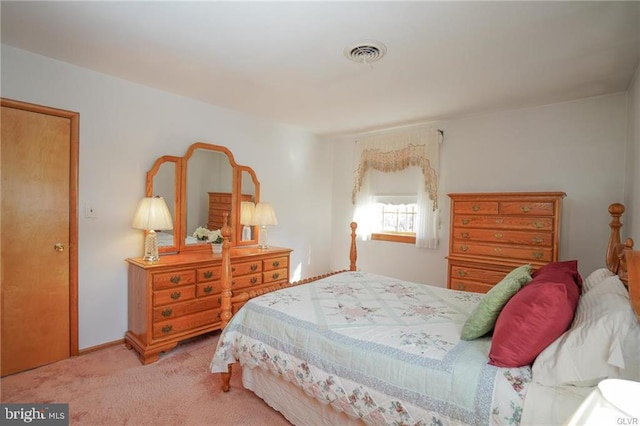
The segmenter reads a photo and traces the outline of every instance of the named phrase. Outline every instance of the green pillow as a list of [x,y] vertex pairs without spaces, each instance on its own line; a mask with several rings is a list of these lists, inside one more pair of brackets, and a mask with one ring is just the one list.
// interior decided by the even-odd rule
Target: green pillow
[[508,274],[487,293],[473,311],[463,326],[461,333],[461,340],[473,340],[486,334],[494,328],[497,319],[502,309],[513,295],[515,295],[525,284],[531,280],[531,265],[524,265],[515,269]]

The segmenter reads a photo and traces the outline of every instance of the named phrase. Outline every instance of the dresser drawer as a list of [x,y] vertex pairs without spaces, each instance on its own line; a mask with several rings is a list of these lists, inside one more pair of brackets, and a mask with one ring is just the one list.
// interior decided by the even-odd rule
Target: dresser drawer
[[196,279],[196,274],[195,270],[182,270],[171,272],[154,274],[152,279],[153,283],[153,290],[159,290],[169,288],[173,288],[178,286],[195,283]]
[[171,304],[156,308],[153,311],[153,322],[165,321],[171,319],[205,310],[219,308],[221,304],[219,297],[211,297],[207,298],[202,298],[195,301],[184,303]]
[[160,322],[153,324],[153,338],[163,338],[180,332],[189,331],[195,328],[215,323],[220,321],[220,309],[212,309]]
[[452,279],[457,279],[465,281],[470,280],[478,282],[487,285],[494,285],[504,278],[506,274],[505,272],[495,271],[491,270],[460,266],[453,266],[452,264],[450,272]]
[[484,216],[463,215],[456,216],[453,223],[454,227],[471,227],[482,228],[503,229],[528,230],[551,231],[553,228],[553,218],[549,217],[529,217],[507,216]]
[[263,260],[264,264],[263,269],[265,271],[269,271],[282,268],[287,268],[288,266],[288,257],[284,256],[286,257],[280,257],[269,259]]
[[221,280],[221,266],[210,266],[212,267],[200,268],[197,269],[197,283],[212,281],[213,280]]
[[239,277],[243,275],[252,274],[262,271],[262,262],[258,261],[239,263],[232,265],[232,277]]
[[486,215],[491,214],[498,214],[499,210],[499,203],[496,201],[459,201],[455,203],[454,210],[455,214],[482,214]]
[[522,231],[500,230],[481,229],[469,228],[455,228],[455,226],[452,234],[455,240],[466,241],[475,241],[486,242],[503,243],[548,247],[552,246],[553,234],[549,232],[536,232]]
[[504,215],[520,215],[543,216],[554,216],[555,211],[553,202],[536,202],[514,201],[504,201],[499,203],[499,214]]
[[195,298],[195,288],[194,284],[189,286],[184,286],[178,287],[174,289],[169,289],[157,291],[153,291],[153,302],[154,306],[158,306],[193,299]]
[[482,293],[487,293],[494,286],[492,285],[456,279],[452,279],[450,288],[454,290],[473,292]]
[[240,276],[236,276],[232,277],[232,292],[242,288],[251,287],[259,285],[263,283],[262,278],[262,273],[255,273],[257,274],[252,274]]
[[478,255],[492,257],[512,259],[520,259],[524,261],[543,262],[548,262],[552,261],[552,250],[547,248],[527,248],[511,246],[503,246],[478,243],[455,242],[452,247],[452,253],[468,255]]
[[278,269],[276,270],[272,270],[263,273],[263,282],[266,283],[270,283],[283,280],[288,280],[287,271],[289,270],[285,269]]
[[217,280],[219,281],[214,281],[196,284],[196,298],[204,297],[216,294],[220,295],[222,288],[221,281]]

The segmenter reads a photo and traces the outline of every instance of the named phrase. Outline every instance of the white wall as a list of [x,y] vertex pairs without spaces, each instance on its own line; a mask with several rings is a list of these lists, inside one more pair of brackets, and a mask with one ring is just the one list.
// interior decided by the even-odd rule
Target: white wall
[[[610,95],[532,108],[515,110],[432,123],[446,132],[441,152],[441,217],[440,246],[437,250],[417,249],[410,245],[376,241],[359,242],[359,265],[362,269],[414,281],[446,286],[449,219],[449,200],[446,194],[457,192],[530,191],[564,191],[567,195],[563,203],[560,256],[562,260],[578,258],[580,271],[584,274],[604,265],[604,255],[609,232],[607,207],[611,202],[624,202],[625,155],[627,127],[627,93]],[[334,239],[331,266],[337,270],[348,263],[348,224],[352,216],[351,189],[354,150],[352,137],[340,137],[333,140],[335,158],[333,227]]]
[[[280,223],[269,233],[271,245],[292,247],[292,280],[327,272],[329,264],[331,197],[331,152],[313,135],[301,129],[259,119],[114,78],[7,46],[1,45],[1,95],[7,98],[80,112],[79,235],[79,344],[81,349],[123,338],[127,325],[127,272],[125,258],[142,255],[143,233],[130,228],[137,202],[145,190],[145,173],[160,155],[183,155],[190,144],[200,141],[223,145],[231,149],[237,162],[253,167],[261,184],[261,199],[273,203]],[[83,212],[84,203],[92,203],[97,212],[97,219],[84,219]]]
[[628,92],[628,144],[626,158],[625,197],[625,204],[629,213],[625,219],[625,227],[622,232],[623,238],[630,236],[634,238],[636,249],[640,249],[640,64],[636,71]]

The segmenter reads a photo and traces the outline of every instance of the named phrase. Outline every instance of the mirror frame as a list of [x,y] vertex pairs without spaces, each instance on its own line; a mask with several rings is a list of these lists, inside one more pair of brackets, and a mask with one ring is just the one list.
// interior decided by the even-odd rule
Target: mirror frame
[[172,212],[173,224],[173,232],[174,240],[172,246],[158,246],[158,253],[175,253],[179,251],[179,242],[178,237],[179,231],[177,225],[182,222],[181,209],[181,201],[180,187],[179,183],[181,179],[183,162],[181,157],[171,156],[167,155],[158,158],[154,163],[151,169],[147,172],[146,179],[146,196],[151,197],[155,196],[154,191],[154,178],[163,164],[168,163],[175,163],[174,180],[174,190],[173,201],[174,211]]
[[250,167],[242,165],[238,165],[231,151],[226,147],[203,142],[194,142],[187,150],[185,155],[181,157],[166,155],[158,158],[146,175],[146,197],[154,196],[153,180],[162,164],[169,162],[175,163],[174,202],[173,220],[174,224],[174,245],[159,247],[159,252],[164,254],[173,253],[211,250],[208,244],[193,244],[187,245],[185,241],[186,233],[186,205],[188,161],[196,149],[205,149],[220,152],[226,155],[233,170],[232,187],[231,225],[233,230],[231,245],[236,246],[257,245],[258,230],[255,226],[252,235],[256,238],[241,242],[242,228],[239,224],[242,176],[242,172],[248,172],[255,185],[255,203],[259,203],[260,185],[254,170]]

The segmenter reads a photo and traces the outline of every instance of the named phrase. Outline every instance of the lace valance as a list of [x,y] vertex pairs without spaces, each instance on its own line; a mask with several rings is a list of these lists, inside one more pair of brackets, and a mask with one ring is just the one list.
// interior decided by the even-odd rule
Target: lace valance
[[401,171],[411,166],[419,167],[424,177],[424,188],[433,204],[433,208],[437,209],[438,187],[438,165],[439,141],[440,133],[435,129],[423,129],[368,137],[358,140],[359,162],[354,173],[354,186],[352,192],[352,202],[356,205],[357,193],[361,190],[367,171],[374,170],[385,172],[394,172]]

